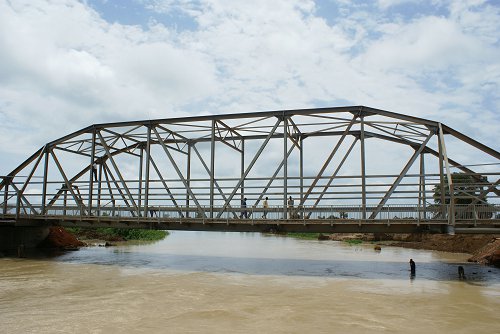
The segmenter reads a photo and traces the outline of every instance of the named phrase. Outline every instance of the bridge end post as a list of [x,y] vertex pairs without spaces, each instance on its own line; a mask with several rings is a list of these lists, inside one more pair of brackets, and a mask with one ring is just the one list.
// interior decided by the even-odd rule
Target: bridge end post
[[25,249],[34,248],[48,236],[49,232],[49,227],[45,226],[2,226],[0,229],[0,251],[8,254],[17,251],[21,246]]

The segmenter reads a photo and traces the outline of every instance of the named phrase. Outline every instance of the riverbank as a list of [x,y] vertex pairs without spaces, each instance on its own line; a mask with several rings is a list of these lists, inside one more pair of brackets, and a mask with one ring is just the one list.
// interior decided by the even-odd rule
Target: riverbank
[[458,253],[464,253],[472,255],[469,259],[470,262],[474,262],[491,265],[500,266],[500,235],[483,234],[461,235],[433,234],[428,233],[414,234],[355,234],[342,233],[327,235],[320,234],[316,237],[320,240],[330,240],[350,242],[357,241],[371,242],[376,243],[380,246],[387,245],[406,248],[431,250]]
[[126,229],[102,228],[93,229],[79,228],[66,228],[54,226],[50,228],[47,238],[38,245],[39,248],[54,248],[64,250],[75,250],[81,247],[94,246],[112,246],[118,243],[137,241],[155,241],[164,239],[168,235],[168,231],[152,230]]
[[156,241],[164,239],[168,235],[168,231],[158,230],[135,229],[115,228],[67,228],[66,230],[80,240],[90,241],[99,240],[109,243],[135,241]]
[[[469,261],[500,267],[500,235],[455,235],[422,233],[418,234],[383,234],[341,233],[328,235],[312,233],[291,233],[287,236],[304,239],[332,240],[352,243],[369,242],[375,243],[375,247],[380,248],[385,245],[407,248],[471,254]],[[141,240],[150,241],[161,240],[168,235],[168,231],[100,228],[102,229],[94,229],[51,227],[49,235],[38,247],[45,248],[54,248],[66,250],[71,250],[87,246],[112,246],[118,243]]]
[[72,250],[87,246],[88,245],[77,238],[77,237],[72,234],[68,232],[62,227],[54,226],[49,228],[49,233],[45,239],[38,245],[38,248],[68,250]]

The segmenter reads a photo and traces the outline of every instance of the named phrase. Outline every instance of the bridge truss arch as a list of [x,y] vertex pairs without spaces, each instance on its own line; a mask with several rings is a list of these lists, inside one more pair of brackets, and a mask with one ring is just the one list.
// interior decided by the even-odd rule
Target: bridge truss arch
[[[70,134],[46,144],[1,180],[0,187],[1,212],[5,216],[45,216],[114,217],[221,220],[263,218],[277,220],[333,219],[356,220],[362,222],[397,219],[416,219],[420,222],[441,219],[452,225],[458,220],[495,222],[499,219],[500,188],[500,152],[438,122],[363,106],[274,111],[96,124]],[[265,198],[269,205],[268,214],[262,209]],[[464,163],[460,160],[474,158],[475,164]],[[453,176],[458,173],[467,177],[461,179]]]

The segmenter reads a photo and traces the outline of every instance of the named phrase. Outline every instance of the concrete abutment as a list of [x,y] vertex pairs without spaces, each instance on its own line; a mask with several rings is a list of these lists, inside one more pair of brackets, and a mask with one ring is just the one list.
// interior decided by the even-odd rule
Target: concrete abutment
[[17,250],[21,247],[26,249],[35,247],[42,241],[46,238],[49,233],[49,227],[45,226],[30,227],[8,226],[2,226],[0,229],[0,251],[6,252],[7,251]]

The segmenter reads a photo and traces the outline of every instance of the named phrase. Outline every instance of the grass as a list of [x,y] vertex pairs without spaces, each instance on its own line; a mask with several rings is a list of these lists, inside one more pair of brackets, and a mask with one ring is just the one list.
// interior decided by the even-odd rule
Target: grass
[[133,229],[111,228],[98,228],[94,229],[84,228],[66,228],[67,231],[71,233],[80,238],[97,239],[110,240],[112,241],[123,240],[127,241],[132,240],[155,241],[164,239],[168,235],[168,231],[156,230]]
[[349,240],[345,240],[345,242],[351,245],[355,245],[363,243],[363,241],[359,239],[347,239]]
[[[299,239],[314,240],[318,240],[319,233],[287,233],[286,236],[287,236]],[[363,243],[363,241],[359,239],[346,239],[348,240],[343,240],[350,245],[357,245]]]
[[286,234],[287,236],[296,238],[301,239],[302,239],[313,240],[311,239],[317,240],[319,235],[318,233],[295,233],[291,232]]

